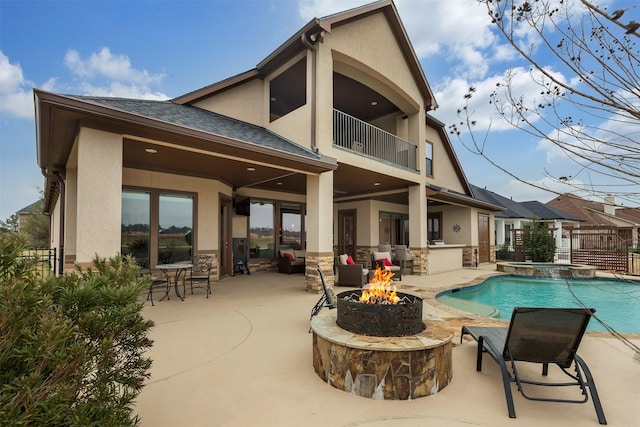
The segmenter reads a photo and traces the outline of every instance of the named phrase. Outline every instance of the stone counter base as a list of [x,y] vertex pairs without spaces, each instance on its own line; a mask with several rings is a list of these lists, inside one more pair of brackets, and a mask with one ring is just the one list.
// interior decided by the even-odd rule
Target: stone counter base
[[335,310],[323,312],[312,320],[313,340],[313,360],[314,370],[321,379],[336,388],[358,396],[381,400],[408,400],[434,394],[448,385],[452,378],[452,334],[440,321],[425,319],[426,329],[417,335],[402,337],[373,337],[357,335],[344,330],[335,324],[336,317]]

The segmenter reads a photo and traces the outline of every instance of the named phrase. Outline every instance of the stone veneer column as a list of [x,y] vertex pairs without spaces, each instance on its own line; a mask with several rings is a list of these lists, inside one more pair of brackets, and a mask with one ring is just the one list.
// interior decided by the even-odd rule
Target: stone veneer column
[[411,246],[409,249],[414,256],[412,271],[412,275],[429,275],[428,248],[427,217],[427,200],[425,187],[421,185],[409,186],[409,230],[410,234],[409,241]]
[[326,284],[332,286],[334,282],[333,267],[333,172],[326,172],[319,175],[307,175],[307,241],[305,266],[305,285],[307,291],[320,292],[322,287],[316,268],[320,265]]
[[428,248],[409,248],[413,256],[412,275],[429,275],[429,269]]
[[322,286],[317,269],[318,265],[321,269],[326,285],[333,287],[335,283],[335,277],[333,271],[333,267],[334,259],[333,252],[329,253],[314,253],[307,251],[305,259],[305,282],[307,291],[320,293],[323,292]]

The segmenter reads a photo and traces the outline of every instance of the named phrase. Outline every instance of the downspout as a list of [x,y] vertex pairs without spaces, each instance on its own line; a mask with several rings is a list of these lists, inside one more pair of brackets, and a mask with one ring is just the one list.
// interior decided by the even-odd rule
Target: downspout
[[64,258],[65,256],[64,251],[65,231],[64,227],[65,223],[65,183],[59,171],[51,173],[42,168],[41,171],[42,175],[46,178],[54,181],[58,184],[60,191],[59,195],[60,201],[60,222],[59,226],[60,232],[59,241],[59,255],[58,274],[62,274],[64,269]]
[[[313,152],[318,152],[316,141],[316,104],[317,100],[316,67],[316,63],[317,51],[313,43],[308,38],[307,34],[303,33],[301,36],[301,40],[307,49],[311,50],[312,55],[311,60],[311,77],[312,81],[311,96],[311,148]],[[314,35],[319,38],[320,34]]]

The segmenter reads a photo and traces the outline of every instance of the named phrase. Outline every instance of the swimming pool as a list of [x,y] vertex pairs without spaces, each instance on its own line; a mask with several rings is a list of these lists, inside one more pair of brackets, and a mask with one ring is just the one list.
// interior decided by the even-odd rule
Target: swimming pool
[[514,307],[575,307],[584,306],[596,309],[595,318],[590,321],[588,331],[604,331],[608,329],[596,319],[598,319],[619,333],[640,333],[640,281],[629,281],[599,278],[587,279],[560,279],[505,275],[492,277],[477,285],[443,292],[436,296],[437,300],[454,308],[486,316],[509,319]]

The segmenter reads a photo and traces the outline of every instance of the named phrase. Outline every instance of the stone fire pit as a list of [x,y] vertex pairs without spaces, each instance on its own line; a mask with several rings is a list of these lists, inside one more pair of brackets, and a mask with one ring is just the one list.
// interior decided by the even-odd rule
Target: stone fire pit
[[336,324],[338,310],[325,310],[311,320],[311,326],[313,333],[313,362],[314,370],[321,379],[336,388],[363,397],[382,400],[407,400],[435,394],[450,383],[452,376],[452,332],[439,321],[426,318],[421,319],[425,328],[417,334],[398,337],[381,337],[360,335],[346,330]]

